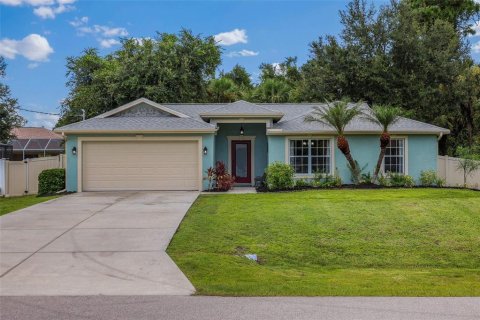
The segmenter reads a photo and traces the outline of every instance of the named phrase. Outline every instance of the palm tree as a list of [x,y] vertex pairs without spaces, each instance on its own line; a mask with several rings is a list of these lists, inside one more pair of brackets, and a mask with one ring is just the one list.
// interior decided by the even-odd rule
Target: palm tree
[[267,79],[258,86],[256,91],[256,95],[259,100],[263,102],[275,103],[288,101],[291,88],[285,81],[278,79]]
[[390,142],[391,138],[389,131],[389,127],[397,122],[400,118],[403,113],[402,109],[386,105],[374,105],[370,113],[365,114],[367,120],[377,124],[382,128],[382,133],[380,137],[380,152],[374,174],[373,181],[377,180],[386,151],[386,149]]
[[357,171],[357,164],[351,154],[348,141],[344,134],[345,127],[357,116],[362,114],[358,104],[349,105],[347,101],[336,101],[331,103],[328,103],[326,107],[313,107],[313,111],[304,118],[304,121],[309,122],[320,122],[330,126],[337,131],[337,148],[343,153],[349,164],[352,171],[353,172]]
[[213,102],[231,102],[235,100],[237,96],[238,89],[233,80],[229,78],[223,77],[222,78],[216,79],[211,80],[208,86],[207,90],[210,95]]

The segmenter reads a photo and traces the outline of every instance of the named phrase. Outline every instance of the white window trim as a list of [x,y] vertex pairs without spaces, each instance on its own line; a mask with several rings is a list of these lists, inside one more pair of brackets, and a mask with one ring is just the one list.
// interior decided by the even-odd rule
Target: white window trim
[[[285,163],[290,164],[290,140],[330,140],[330,172],[327,174],[333,175],[335,171],[335,141],[334,137],[328,136],[286,136],[285,139]],[[308,174],[299,174],[295,173],[294,176],[296,178],[312,178],[316,175],[314,173]]]
[[[403,167],[404,167],[404,171],[403,175],[408,175],[409,170],[408,159],[408,136],[391,136],[391,140],[394,139],[403,139],[404,141],[404,157],[403,155],[404,160]],[[382,161],[381,170],[382,174],[386,175],[385,170],[384,164],[385,162],[385,156],[384,159]]]
[[242,141],[250,141],[251,143],[251,180],[250,184],[253,186],[254,185],[255,177],[255,159],[254,155],[255,145],[255,140],[256,136],[227,136],[228,144],[228,168],[231,175],[233,173],[232,164],[231,152],[232,152],[231,148],[232,142],[237,140]]

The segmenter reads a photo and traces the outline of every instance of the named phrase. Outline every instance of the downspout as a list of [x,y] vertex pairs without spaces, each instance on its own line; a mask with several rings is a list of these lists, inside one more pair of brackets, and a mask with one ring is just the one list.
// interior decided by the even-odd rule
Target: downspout
[[443,136],[443,132],[440,132],[438,137],[437,140],[438,141],[440,141],[441,140]]

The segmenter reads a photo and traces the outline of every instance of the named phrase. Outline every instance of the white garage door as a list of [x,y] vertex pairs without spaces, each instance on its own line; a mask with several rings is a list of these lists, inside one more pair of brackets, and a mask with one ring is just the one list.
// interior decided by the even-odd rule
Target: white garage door
[[131,190],[199,190],[199,152],[197,141],[117,141],[109,142],[85,141],[82,146],[82,185],[84,191]]

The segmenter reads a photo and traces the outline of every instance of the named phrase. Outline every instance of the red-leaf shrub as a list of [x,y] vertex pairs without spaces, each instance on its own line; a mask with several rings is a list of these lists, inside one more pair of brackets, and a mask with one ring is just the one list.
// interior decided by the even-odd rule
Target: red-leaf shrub
[[212,188],[217,191],[227,191],[231,189],[236,179],[230,175],[225,168],[225,164],[221,161],[217,161],[215,167],[215,168],[210,167],[207,171],[207,177],[209,181],[209,190],[212,190]]

